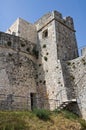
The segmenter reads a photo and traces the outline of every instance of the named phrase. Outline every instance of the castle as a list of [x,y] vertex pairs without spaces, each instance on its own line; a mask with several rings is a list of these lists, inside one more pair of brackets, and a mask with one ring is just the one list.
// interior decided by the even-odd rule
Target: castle
[[0,32],[0,109],[28,109],[30,110],[36,108],[34,107],[53,110],[58,108],[59,110],[64,108],[69,109],[75,112],[80,115],[86,120],[86,48],[82,48],[82,55],[79,57],[76,39],[74,25],[73,20],[70,16],[63,18],[62,14],[56,11],[54,11],[46,14],[36,22],[33,24],[29,23],[19,17],[14,24],[5,32],[7,33]]

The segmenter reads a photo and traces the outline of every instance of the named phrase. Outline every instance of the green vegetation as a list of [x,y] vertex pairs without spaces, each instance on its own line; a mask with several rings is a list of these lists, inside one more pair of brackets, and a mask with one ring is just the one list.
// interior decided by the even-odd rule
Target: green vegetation
[[29,111],[0,111],[0,130],[86,130],[86,121],[84,120],[83,120],[76,115],[70,112],[65,110],[61,111],[57,110],[57,109],[52,112],[42,109],[37,109],[33,110],[33,112]]
[[75,114],[69,111],[65,110],[62,111],[62,112],[65,118],[70,119],[76,119],[74,120],[78,119],[78,115]]
[[34,111],[33,111],[38,118],[43,120],[46,121],[50,119],[50,111],[43,109],[34,109]]

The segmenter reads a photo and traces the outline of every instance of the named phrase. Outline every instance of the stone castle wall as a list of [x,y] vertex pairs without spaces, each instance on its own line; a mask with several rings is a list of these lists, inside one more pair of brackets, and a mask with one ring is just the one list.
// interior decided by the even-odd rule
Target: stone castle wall
[[[3,33],[0,33],[0,95],[2,94],[6,95],[10,95],[11,94],[16,96],[20,96],[29,97],[29,103],[30,101],[30,93],[35,93],[37,92],[36,87],[36,59],[34,55],[33,48],[34,50],[34,44],[30,42],[25,40],[18,37]],[[14,101],[11,105],[16,103],[15,98]],[[31,106],[31,104],[29,104],[29,110]],[[6,100],[8,99],[3,99]],[[17,105],[19,105],[18,103]],[[26,103],[26,100],[25,101]]]
[[[83,82],[83,85],[85,89],[85,83],[86,76],[83,77],[83,72],[86,70],[85,63],[85,56],[80,58],[78,58],[78,53],[77,44],[76,40],[74,27],[73,20],[71,17],[67,17],[64,19],[63,19],[61,14],[55,11],[53,13],[49,13],[45,15],[35,23],[37,28],[39,41],[38,46],[39,53],[38,66],[39,70],[38,68],[39,75],[38,73],[39,85],[39,87],[43,87],[44,80],[45,82],[45,88],[48,99],[55,99],[61,104],[64,102],[69,101],[73,101],[73,100],[78,102],[79,101],[79,99],[84,103],[78,104],[79,109],[81,109],[78,112],[79,114],[82,113],[82,115],[85,119],[86,116],[84,116],[86,112],[85,103],[85,100],[83,101],[81,100],[85,99],[85,93],[83,87],[81,87],[80,82]],[[58,104],[52,101],[50,101],[48,105],[50,109],[55,109]],[[84,78],[80,80],[82,81],[79,81],[78,86],[76,86],[76,82],[81,78],[79,77],[82,77]],[[83,99],[80,95],[80,87],[83,95],[84,94]],[[44,36],[45,31],[47,34],[47,36]],[[77,95],[76,92],[78,89],[79,93]],[[82,53],[86,54],[85,53],[84,49]],[[83,111],[81,107],[81,106],[82,104],[83,109]],[[69,67],[71,63],[71,65],[73,66]],[[70,59],[70,64],[69,62]]]
[[[78,113],[82,115],[85,120],[86,116],[86,100],[85,102],[86,95],[85,97],[86,89],[86,51],[85,47],[82,51],[82,55],[80,58],[78,55],[78,51],[77,44],[74,27],[73,19],[70,17],[63,18],[61,13],[57,12],[58,11],[54,11],[45,15],[36,22],[33,24],[31,24],[20,18],[8,29],[7,34],[0,32],[0,89],[1,94],[10,95],[15,95],[20,96],[29,97],[29,101],[28,108],[33,109],[30,107],[34,106],[34,102],[38,108],[43,108],[53,110],[61,106],[64,102],[74,101],[76,102],[73,103],[78,104],[78,109],[74,107],[76,112],[79,109]],[[17,100],[13,100],[12,104],[16,104]],[[34,99],[33,97],[32,99],[33,95],[34,93]],[[5,99],[6,101],[9,97]],[[9,35],[9,34],[13,34],[14,35]],[[31,96],[32,93],[32,98]]]
[[69,73],[68,77],[70,78],[68,80],[67,78],[66,84],[67,82],[70,86],[70,84],[72,85],[74,90],[73,90],[75,93],[75,97],[77,100],[78,105],[80,112],[84,119],[85,117],[86,119],[86,55],[84,55],[80,57],[70,61],[67,61],[66,65],[67,69],[67,70]]

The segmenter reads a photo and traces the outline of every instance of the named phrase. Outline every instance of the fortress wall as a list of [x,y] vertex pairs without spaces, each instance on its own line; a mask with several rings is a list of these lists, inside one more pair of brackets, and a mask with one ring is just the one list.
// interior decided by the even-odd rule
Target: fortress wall
[[[30,101],[30,93],[37,93],[36,86],[36,59],[33,54],[32,52],[26,52],[25,49],[24,51],[25,47],[24,45],[24,49],[22,49],[22,47],[18,45],[18,38],[7,34],[1,33],[0,34],[0,95],[2,94],[9,95],[11,94],[17,96],[22,96],[29,97],[29,103]],[[31,50],[33,48],[33,44],[30,45],[28,42],[24,42],[20,40],[19,41],[20,45],[21,43],[23,44],[27,43],[29,45],[25,45],[28,46]],[[13,104],[15,104],[18,102],[15,99],[14,100]],[[8,44],[9,39],[12,45]],[[31,104],[29,104],[29,110],[31,106]],[[5,103],[7,100],[8,99],[4,99]],[[30,49],[29,51],[31,51]],[[26,100],[25,101],[26,103]]]
[[[66,65],[67,63],[67,68],[69,72],[69,78],[72,83],[74,91],[75,91],[75,93],[77,101],[81,114],[84,119],[86,119],[86,55],[84,55],[80,57],[73,60],[67,62]],[[70,85],[70,82],[69,83]]]
[[[16,94],[14,95],[29,96],[29,92],[33,90],[34,91],[36,91],[35,76],[35,68],[36,70],[35,66],[36,66],[34,62],[30,59],[28,55],[24,55],[26,54],[20,52],[19,55],[16,51],[9,49],[5,48],[1,48],[0,46],[0,69],[2,78],[1,79],[0,84],[1,84],[0,86],[3,87],[3,91],[0,91],[1,92],[4,94],[7,94],[5,93],[4,92],[4,87],[10,86],[9,87],[8,89],[7,87],[7,91],[10,91],[6,93],[8,94],[12,93]],[[6,77],[6,84],[4,80],[5,80]],[[4,77],[3,75],[4,73]]]
[[13,48],[12,49],[17,51],[18,50],[22,52],[26,53],[33,56],[34,55],[35,57],[35,51],[36,45],[35,44],[20,37],[11,35],[9,34],[4,33],[0,32],[0,46],[9,48]]

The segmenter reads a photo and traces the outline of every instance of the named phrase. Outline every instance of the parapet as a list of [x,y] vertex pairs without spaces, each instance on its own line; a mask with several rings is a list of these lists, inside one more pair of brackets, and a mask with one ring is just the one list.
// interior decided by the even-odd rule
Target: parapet
[[53,11],[54,16],[55,20],[65,25],[71,29],[74,30],[74,25],[73,18],[69,16],[65,17],[61,16],[63,15],[57,11]]
[[54,11],[50,12],[46,14],[36,22],[35,21],[36,28],[37,26],[37,31],[41,30],[42,28],[46,26],[51,22],[54,20],[55,20],[60,23],[64,25],[74,31],[75,31],[74,28],[73,18],[69,16],[68,16],[64,18],[63,17],[61,13],[57,11]]
[[5,33],[1,32],[0,33],[0,47],[4,48],[3,47],[5,48],[12,49],[17,52],[22,52],[30,55],[35,56],[35,51],[36,45],[35,44],[20,37]]

